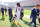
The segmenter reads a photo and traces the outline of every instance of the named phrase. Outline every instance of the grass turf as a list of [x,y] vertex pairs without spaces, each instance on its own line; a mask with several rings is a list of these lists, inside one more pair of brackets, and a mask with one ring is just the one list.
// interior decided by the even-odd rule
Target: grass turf
[[[2,18],[2,15],[0,16],[0,27],[32,27],[32,26],[28,26],[28,24],[31,21],[30,18],[27,18],[27,17],[23,17],[23,20],[19,20],[19,22],[21,26],[19,26],[17,24],[18,21],[16,20],[15,24],[9,22],[9,16],[4,16],[4,18]],[[31,14],[31,10],[24,10],[24,15],[30,15]],[[38,18],[36,22],[37,24],[36,24],[36,27],[40,27],[40,24],[38,23]],[[14,10],[12,12],[14,13]],[[13,19],[12,19],[13,22]],[[1,13],[2,14],[2,13]]]

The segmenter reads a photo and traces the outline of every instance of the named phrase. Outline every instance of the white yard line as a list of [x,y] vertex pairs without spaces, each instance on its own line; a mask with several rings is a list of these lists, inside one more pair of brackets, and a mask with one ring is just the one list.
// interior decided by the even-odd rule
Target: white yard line
[[29,18],[30,18],[30,15],[24,15],[24,17]]

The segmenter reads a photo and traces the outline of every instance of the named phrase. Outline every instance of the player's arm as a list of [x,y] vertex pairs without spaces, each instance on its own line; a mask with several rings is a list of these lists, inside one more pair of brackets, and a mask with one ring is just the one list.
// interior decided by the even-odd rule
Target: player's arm
[[30,21],[32,17],[30,14]]
[[40,15],[40,12],[39,13]]
[[38,13],[36,14],[40,14],[40,12]]
[[40,14],[40,13],[39,12],[39,14]]
[[31,20],[33,16],[33,10],[31,11],[30,20]]

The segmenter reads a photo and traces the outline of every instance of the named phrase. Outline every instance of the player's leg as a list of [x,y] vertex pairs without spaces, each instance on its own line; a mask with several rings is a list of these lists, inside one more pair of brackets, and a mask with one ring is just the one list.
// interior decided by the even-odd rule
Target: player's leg
[[19,21],[20,15],[17,15],[17,16],[18,23],[17,23],[20,27]]
[[14,24],[17,17],[16,13],[14,18],[13,16],[14,21],[13,22]]
[[21,21],[22,20],[22,16],[20,16]]
[[15,23],[16,17],[12,18],[14,19],[13,23]]
[[10,22],[11,22],[12,16],[10,14],[9,17]]
[[13,22],[14,24],[15,22],[15,18]]
[[32,21],[27,24],[30,26],[30,24],[34,23],[33,22],[33,18]]
[[36,18],[34,21],[34,27],[36,27]]
[[[10,19],[10,14],[9,16],[9,21]],[[11,21],[10,20],[10,22],[11,22]]]
[[13,17],[12,13],[10,16],[10,23]]
[[23,14],[21,17],[21,20],[23,20],[22,17],[23,19]]
[[21,21],[22,19],[23,15],[22,17],[23,14],[21,13],[20,17]]
[[19,17],[18,20],[17,18],[18,22],[17,24],[20,25],[19,22]]
[[20,18],[22,21],[22,15],[21,13]]
[[3,12],[2,14],[2,19],[3,17]]

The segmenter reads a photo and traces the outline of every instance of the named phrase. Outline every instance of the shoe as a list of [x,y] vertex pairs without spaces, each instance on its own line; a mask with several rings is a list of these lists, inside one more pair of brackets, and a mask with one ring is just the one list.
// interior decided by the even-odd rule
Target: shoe
[[12,22],[15,23],[15,20]]
[[20,26],[20,24],[18,22],[17,24]]

